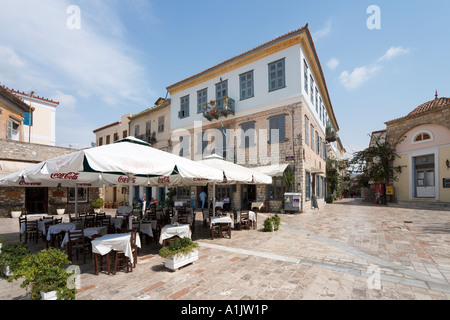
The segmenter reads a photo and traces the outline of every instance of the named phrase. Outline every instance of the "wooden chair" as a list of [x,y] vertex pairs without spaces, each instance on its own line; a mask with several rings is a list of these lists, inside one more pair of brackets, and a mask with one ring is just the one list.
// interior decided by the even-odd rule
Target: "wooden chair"
[[103,227],[107,227],[107,233],[110,234],[114,233],[114,227],[111,223],[111,218],[109,217],[101,220],[100,226]]
[[67,249],[68,259],[73,262],[73,256],[76,256],[77,260],[79,255],[83,255],[83,264],[87,263],[86,262],[86,255],[92,255],[91,244],[86,240],[84,234],[84,231],[68,231],[68,238]]
[[250,230],[251,228],[251,222],[249,218],[249,212],[247,211],[241,211],[240,214],[239,228],[241,229],[245,229]]
[[86,215],[84,218],[84,228],[89,228],[98,226],[96,221],[95,219],[95,215]]
[[[94,261],[94,275],[97,275],[106,268],[107,274],[110,275],[112,270],[111,269],[112,261],[110,252],[106,253],[108,254],[102,255],[101,255],[97,253],[93,253]],[[97,238],[102,237],[100,236],[102,235],[98,234],[91,237],[91,241],[96,239]],[[102,260],[105,258],[105,261]]]
[[83,218],[81,217],[72,217],[69,213],[69,220],[71,223],[74,222],[79,222],[81,223]]
[[212,240],[214,240],[214,236],[217,235],[217,237],[221,237],[221,229],[220,224],[216,223],[217,224],[212,224],[211,227],[211,236]]
[[27,219],[26,217],[19,217],[19,238],[21,243],[22,241],[22,236],[26,234],[24,232],[26,227],[25,221],[26,223]]
[[118,270],[119,271],[127,269],[127,272],[131,272],[133,271],[133,267],[136,267],[137,259],[136,233],[134,230],[126,230],[126,233],[131,233],[131,237],[130,240],[132,251],[133,259],[133,263],[131,263],[131,259],[129,257],[125,256],[124,252],[120,251],[115,251],[115,265],[114,269],[113,274],[116,274]]
[[96,221],[99,221],[106,218],[106,213],[102,212],[104,213],[97,213],[96,216]]
[[45,231],[42,236],[44,240],[46,243],[46,248],[50,247],[49,246],[49,243],[51,243],[53,239],[53,237],[52,236],[50,241],[47,240],[48,230],[50,226],[55,224],[56,220],[52,220],[44,223],[44,229]]
[[63,218],[58,218],[54,219],[54,224],[59,224],[63,222]]
[[34,240],[37,244],[38,240],[39,234],[38,226],[38,222],[37,220],[33,220],[31,221],[25,220],[24,237],[25,235],[25,242],[26,244],[28,240],[32,241]]
[[220,223],[219,225],[220,235],[223,237],[224,232],[231,240],[231,223]]

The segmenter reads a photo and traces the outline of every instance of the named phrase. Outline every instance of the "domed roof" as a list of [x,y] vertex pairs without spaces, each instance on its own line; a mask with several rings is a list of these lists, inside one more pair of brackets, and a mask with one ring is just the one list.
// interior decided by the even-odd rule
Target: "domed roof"
[[442,106],[450,104],[450,98],[446,98],[442,97],[443,98],[438,98],[438,95],[436,91],[436,95],[435,99],[425,103],[421,105],[412,111],[408,116],[414,115],[438,108]]

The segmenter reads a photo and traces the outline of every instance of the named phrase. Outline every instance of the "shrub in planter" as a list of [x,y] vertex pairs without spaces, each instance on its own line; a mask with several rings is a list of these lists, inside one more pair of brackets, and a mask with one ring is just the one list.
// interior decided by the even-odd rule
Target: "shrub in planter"
[[186,237],[182,239],[177,239],[177,240],[169,243],[169,245],[161,249],[160,249],[159,253],[161,257],[166,258],[170,258],[184,254],[187,254],[191,252],[199,246],[197,242],[194,242],[189,238]]
[[76,291],[75,286],[69,286],[68,283],[74,272],[67,272],[66,267],[71,264],[66,254],[60,250],[52,248],[42,251],[37,254],[29,255],[20,262],[18,267],[13,274],[8,280],[10,282],[23,278],[21,286],[23,288],[31,286],[31,300],[41,300],[41,292],[47,292],[56,291],[58,300],[75,300]]
[[194,242],[188,238],[184,238],[182,239],[178,239],[174,242],[170,242],[169,246],[165,247],[160,250],[160,255],[164,258],[166,258],[165,263],[165,267],[175,271],[179,268],[188,264],[193,263],[198,260],[198,243]]
[[18,268],[22,260],[30,254],[29,250],[25,246],[24,244],[20,243],[16,243],[2,242],[0,256],[0,277],[6,276],[10,276],[10,273],[14,273]]
[[278,231],[281,224],[281,220],[279,216],[275,214],[276,215],[272,215],[265,220],[264,223],[264,231],[267,232]]
[[103,207],[104,203],[103,199],[99,198],[95,198],[97,199],[93,199],[90,204],[91,204],[91,207],[95,210],[93,211],[97,210],[97,211]]

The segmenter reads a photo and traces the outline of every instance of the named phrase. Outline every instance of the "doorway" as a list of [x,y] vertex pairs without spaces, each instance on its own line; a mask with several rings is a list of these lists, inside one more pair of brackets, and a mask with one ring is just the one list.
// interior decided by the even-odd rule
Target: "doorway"
[[245,210],[250,210],[251,208],[251,204],[256,201],[256,185],[241,185],[241,208]]
[[43,214],[48,213],[48,188],[25,188],[25,207],[29,215],[30,214]]
[[427,155],[414,158],[415,168],[415,196],[418,198],[435,198],[435,180],[436,182],[435,174],[435,170],[434,155]]

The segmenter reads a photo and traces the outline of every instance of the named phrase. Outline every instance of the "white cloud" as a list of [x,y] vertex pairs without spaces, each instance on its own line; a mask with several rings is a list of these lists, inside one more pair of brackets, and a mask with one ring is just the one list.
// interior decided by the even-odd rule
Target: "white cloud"
[[338,67],[340,63],[339,59],[335,58],[331,58],[327,63],[328,68],[332,70],[334,70]]
[[379,61],[383,61],[390,60],[396,57],[401,55],[408,54],[410,50],[409,49],[405,49],[401,47],[391,47],[391,48],[387,50],[387,51],[379,60]]
[[56,93],[57,94],[49,99],[51,99],[60,103],[59,107],[65,110],[74,111],[76,108],[77,99],[72,95],[68,94],[64,94],[64,93],[58,90]]
[[350,73],[347,71],[342,72],[339,78],[340,83],[350,90],[353,90],[359,87],[373,77],[379,71],[381,67],[377,65],[372,66],[365,66],[359,67],[354,69],[352,73]]
[[15,26],[11,28],[0,28],[0,37],[4,46],[0,51],[1,58],[6,55],[11,62],[23,70],[26,65],[26,72],[22,75],[20,86],[33,86],[39,91],[82,92],[84,97],[96,96],[105,101],[127,101],[139,104],[147,102],[136,93],[148,96],[153,94],[147,83],[145,70],[136,57],[142,54],[130,50],[126,43],[126,31],[118,15],[109,6],[109,2],[80,2],[81,29],[70,30],[66,23],[70,16],[66,11],[71,4],[69,0],[45,0],[44,4],[40,1],[15,0],[3,2],[0,17],[3,25]]
[[330,34],[331,33],[332,25],[331,20],[329,20],[322,29],[321,29],[317,31],[312,34],[313,40],[316,41],[320,38],[324,37]]

